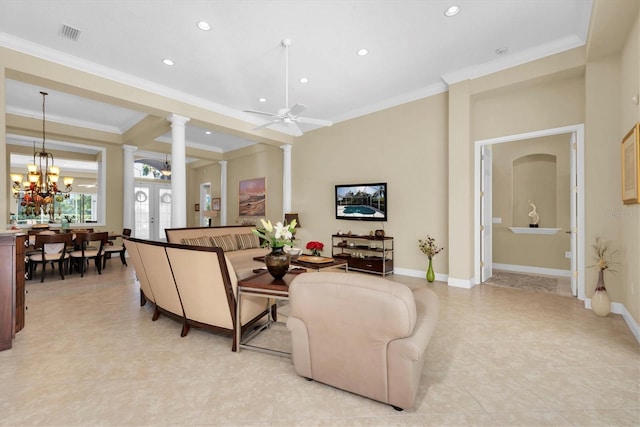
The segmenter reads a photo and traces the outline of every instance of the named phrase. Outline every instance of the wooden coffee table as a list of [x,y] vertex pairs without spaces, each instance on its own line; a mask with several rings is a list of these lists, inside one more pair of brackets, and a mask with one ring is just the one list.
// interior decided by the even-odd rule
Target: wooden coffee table
[[290,353],[258,346],[249,344],[250,341],[263,331],[271,326],[271,323],[275,320],[271,314],[267,315],[267,322],[250,331],[242,340],[241,315],[241,300],[243,296],[248,295],[271,299],[282,300],[288,300],[289,296],[289,286],[297,274],[293,273],[288,273],[281,279],[275,279],[266,271],[239,281],[237,285],[236,305],[236,334],[237,350],[239,353],[241,348],[248,349],[285,357],[290,357]]
[[[300,258],[305,256],[292,256],[291,259],[290,264],[297,267],[301,267],[310,270],[318,272],[325,269],[336,268],[344,267],[346,273],[348,270],[348,264],[347,260],[343,259],[328,258],[324,258],[324,260],[329,260],[331,261],[311,262],[306,262],[300,259]],[[257,257],[252,258],[257,261],[264,262],[264,256]],[[323,258],[321,257],[314,257],[317,258]]]

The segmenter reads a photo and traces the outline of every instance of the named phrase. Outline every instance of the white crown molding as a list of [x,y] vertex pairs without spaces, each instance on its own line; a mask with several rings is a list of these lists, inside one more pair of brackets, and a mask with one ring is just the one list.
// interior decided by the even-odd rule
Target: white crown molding
[[559,53],[585,45],[585,41],[574,35],[567,37],[558,39],[546,44],[542,45],[517,53],[511,54],[507,53],[498,59],[484,63],[446,73],[440,77],[449,85],[462,81],[474,79],[501,71]]
[[352,110],[344,114],[339,115],[332,118],[333,123],[337,123],[380,111],[420,99],[424,98],[448,91],[448,86],[443,83],[438,83],[424,87],[418,90],[409,92],[398,96],[387,99],[365,107]]
[[[112,133],[123,134],[123,130],[116,126],[112,126],[101,123],[74,119],[68,117],[64,117],[49,113],[48,112],[46,118],[47,122],[51,122],[68,125]],[[38,116],[36,112],[29,110],[8,106],[6,108],[6,112],[24,117],[28,117],[40,120],[42,120],[42,115]]]

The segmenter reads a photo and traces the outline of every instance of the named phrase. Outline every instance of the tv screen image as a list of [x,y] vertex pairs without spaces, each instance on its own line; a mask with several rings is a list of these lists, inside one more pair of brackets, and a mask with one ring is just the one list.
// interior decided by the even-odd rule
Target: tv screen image
[[335,185],[335,199],[336,219],[375,221],[387,221],[387,183],[372,183],[370,184],[361,184],[339,185]]

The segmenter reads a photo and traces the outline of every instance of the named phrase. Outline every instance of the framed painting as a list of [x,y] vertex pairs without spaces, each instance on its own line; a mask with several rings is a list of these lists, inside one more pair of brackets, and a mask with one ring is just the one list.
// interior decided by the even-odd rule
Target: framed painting
[[219,198],[212,198],[211,201],[211,210],[216,211],[220,211],[220,207],[221,199]]
[[258,178],[240,181],[239,186],[239,216],[244,217],[262,217],[266,215],[266,177]]
[[639,203],[640,199],[639,189],[640,185],[640,172],[639,168],[640,158],[640,123],[636,123],[632,128],[625,136],[622,141],[621,149],[622,167],[622,200],[624,204],[635,204]]

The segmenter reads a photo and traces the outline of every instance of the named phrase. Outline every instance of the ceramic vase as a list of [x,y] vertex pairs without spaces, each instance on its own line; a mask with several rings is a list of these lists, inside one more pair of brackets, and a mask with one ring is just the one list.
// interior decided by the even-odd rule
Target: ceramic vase
[[433,259],[429,258],[428,269],[426,274],[426,278],[428,282],[433,282],[435,279],[435,274],[432,265],[432,260]]
[[290,264],[290,255],[284,251],[284,247],[274,247],[270,253],[265,256],[265,264],[269,273],[276,279],[281,279],[287,272],[289,268]]
[[603,270],[599,271],[598,283],[594,293],[591,299],[591,306],[593,313],[597,315],[602,317],[606,316],[610,313],[611,303],[610,299],[607,293],[603,278]]

